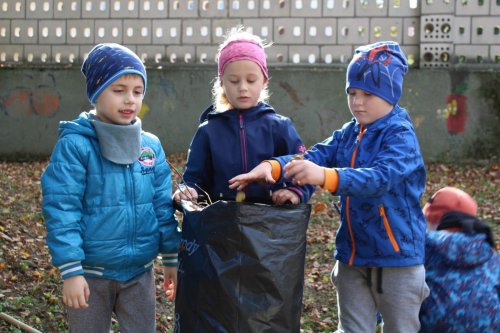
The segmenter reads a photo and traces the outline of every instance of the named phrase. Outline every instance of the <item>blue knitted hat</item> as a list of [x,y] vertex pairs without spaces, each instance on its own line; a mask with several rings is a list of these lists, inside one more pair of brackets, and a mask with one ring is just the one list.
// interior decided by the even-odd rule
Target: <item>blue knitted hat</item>
[[396,105],[401,97],[403,82],[403,77],[408,71],[408,65],[406,57],[398,43],[391,41],[385,41],[363,46],[356,49],[354,56],[347,69],[346,86],[346,92],[351,88],[361,89],[377,96],[387,101],[392,105]]
[[137,55],[129,49],[121,45],[113,43],[105,43],[97,45],[91,50],[83,64],[81,70],[86,79],[87,93],[90,102],[94,104],[97,98],[102,91],[120,77],[126,74],[136,74],[141,76],[144,82],[144,95],[146,90],[147,79],[146,70],[143,63]]

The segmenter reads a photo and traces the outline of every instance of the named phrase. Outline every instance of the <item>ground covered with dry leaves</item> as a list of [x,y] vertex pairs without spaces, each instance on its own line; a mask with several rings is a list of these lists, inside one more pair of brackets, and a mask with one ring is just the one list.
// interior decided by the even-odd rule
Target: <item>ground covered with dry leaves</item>
[[[45,231],[41,207],[40,177],[47,163],[47,160],[24,162],[0,162],[0,311],[42,332],[67,332],[61,298],[61,285],[58,273],[50,264],[50,259],[45,242]],[[313,332],[331,332],[335,330],[337,322],[335,292],[329,281],[329,275],[333,265],[332,252],[334,248],[335,229],[338,223],[338,214],[331,207],[332,196],[321,190],[316,192],[311,201],[313,212],[309,226],[302,322],[302,331],[306,333]],[[493,227],[497,244],[500,242],[500,210],[498,204],[500,163],[494,162],[483,162],[479,163],[458,165],[444,164],[427,164],[428,178],[426,193],[422,200],[426,200],[433,192],[444,186],[454,186],[460,188],[473,195],[478,201],[480,208],[479,216]],[[165,300],[160,282],[157,280],[158,332],[172,332],[173,304]],[[20,332],[22,331],[0,318],[0,332]],[[168,156],[170,160],[181,172],[185,155]]]

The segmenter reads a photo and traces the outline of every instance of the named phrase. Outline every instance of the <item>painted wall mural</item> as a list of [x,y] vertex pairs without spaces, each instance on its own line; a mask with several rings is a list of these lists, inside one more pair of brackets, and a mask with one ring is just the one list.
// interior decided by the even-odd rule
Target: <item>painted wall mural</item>
[[[22,114],[26,116],[30,116],[34,115],[46,117],[54,116],[59,110],[61,98],[61,95],[56,88],[55,79],[54,75],[48,74],[47,77],[51,83],[47,84],[29,84],[17,86],[14,88],[5,92],[0,98],[0,107],[3,113],[7,115],[12,115],[13,113]],[[27,76],[21,81],[32,81],[33,77]]]
[[[410,113],[416,127],[422,151],[427,160],[442,160],[450,156],[457,158],[463,156],[500,156],[498,140],[498,88],[500,72],[431,71],[415,70],[409,73],[405,83],[405,91],[401,103]],[[80,112],[93,109],[86,98],[84,80],[79,68],[65,70],[49,69],[0,69],[0,158],[21,155],[48,156],[57,140],[59,121],[75,119]],[[308,68],[299,68],[291,71],[273,69],[273,77],[270,88],[271,95],[270,102],[278,112],[290,117],[307,145],[311,145],[331,135],[332,130],[338,128],[351,117],[347,107],[345,91],[345,72],[334,68],[323,68],[315,70]],[[144,129],[158,135],[169,153],[185,152],[199,123],[199,115],[210,102],[210,89],[213,83],[214,69],[198,67],[195,72],[182,68],[170,68],[166,70],[149,70],[148,75],[148,92],[139,115],[143,121]]]
[[465,132],[468,118],[467,107],[467,99],[466,94],[468,86],[467,81],[467,73],[463,72],[450,72],[451,86],[451,93],[446,96],[446,108],[437,110],[438,117],[446,120],[446,127],[449,134],[460,134]]

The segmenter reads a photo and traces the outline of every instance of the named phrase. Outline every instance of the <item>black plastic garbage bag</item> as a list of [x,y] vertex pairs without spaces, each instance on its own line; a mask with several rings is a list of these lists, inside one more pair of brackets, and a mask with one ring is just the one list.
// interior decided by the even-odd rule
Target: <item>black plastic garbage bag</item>
[[219,201],[198,211],[189,211],[184,207],[181,247],[179,257],[179,267],[177,293],[175,307],[175,332],[192,333],[217,332],[232,332],[237,333],[256,332],[288,333],[299,332],[303,291],[305,255],[306,249],[306,232],[311,210],[310,205],[271,206],[260,204]]

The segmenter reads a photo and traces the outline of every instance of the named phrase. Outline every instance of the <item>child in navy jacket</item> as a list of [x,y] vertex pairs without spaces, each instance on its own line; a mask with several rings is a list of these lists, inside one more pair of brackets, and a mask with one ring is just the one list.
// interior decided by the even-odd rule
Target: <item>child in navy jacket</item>
[[[177,190],[174,194],[174,198],[179,204],[181,200],[197,200],[199,195],[207,192],[211,201],[236,199],[237,191],[228,188],[227,181],[238,174],[247,172],[264,160],[273,156],[289,154],[303,154],[306,148],[290,119],[276,113],[273,107],[265,102],[268,97],[268,86],[269,76],[264,48],[268,46],[258,36],[248,33],[241,26],[232,30],[219,48],[218,59],[218,75],[213,87],[213,105],[203,112],[200,118],[200,124],[190,144],[186,168],[183,175],[184,185],[183,190]],[[288,202],[293,204],[306,203],[315,189],[311,186],[296,186],[290,183],[264,186],[258,183],[245,189],[245,201],[251,202],[283,204]]]

